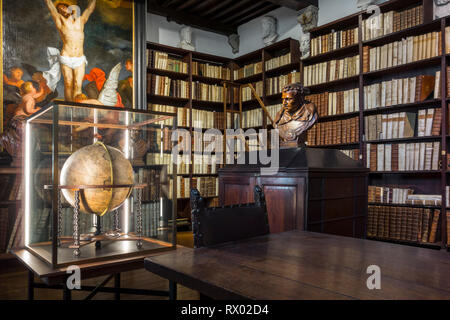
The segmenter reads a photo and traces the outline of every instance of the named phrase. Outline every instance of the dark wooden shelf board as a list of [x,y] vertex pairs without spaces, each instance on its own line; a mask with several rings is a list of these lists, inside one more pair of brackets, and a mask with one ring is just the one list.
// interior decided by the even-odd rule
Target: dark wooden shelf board
[[22,174],[22,168],[20,167],[0,167],[0,174]]
[[367,237],[368,240],[380,241],[393,243],[398,244],[408,245],[418,247],[428,248],[430,249],[441,250],[442,248],[440,244],[441,243],[427,243],[415,241],[401,240],[387,238],[375,237]]
[[167,105],[178,107],[186,107],[186,106],[189,101],[189,99],[185,98],[179,98],[163,96],[150,94],[147,94],[147,102],[149,103]]
[[341,79],[323,83],[315,85],[312,85],[308,87],[310,89],[311,93],[317,93],[321,91],[329,90],[331,87],[339,85],[355,82],[356,84],[359,79],[359,75],[355,76],[349,77]]
[[385,203],[381,203],[369,202],[368,205],[373,206],[383,206],[402,207],[420,208],[429,209],[441,209],[442,207],[441,205],[437,206],[425,205],[421,205],[403,204],[399,204]]
[[429,99],[431,100],[426,100],[421,102],[417,102],[405,104],[399,104],[391,106],[377,108],[369,109],[364,110],[362,114],[367,115],[382,113],[395,113],[401,111],[405,111],[424,107],[431,108],[440,108],[441,106],[441,99]]
[[359,52],[359,44],[357,43],[352,45],[341,48],[325,53],[313,56],[310,57],[302,60],[304,64],[308,65],[329,60],[337,59],[346,55],[352,54],[352,53],[357,55]]
[[307,147],[316,148],[341,148],[356,146],[359,148],[359,142],[354,142],[356,143],[338,144],[321,145],[309,146]]
[[296,70],[298,73],[300,70],[300,64],[299,62],[295,62],[293,63],[287,64],[279,67],[268,70],[267,69],[265,73],[267,77],[277,77],[279,76],[283,73]]
[[435,174],[439,174],[442,172],[439,170],[416,170],[414,171],[371,171],[370,170],[369,175],[386,174],[405,174],[414,175],[418,174],[420,175]]
[[422,141],[429,141],[440,140],[442,136],[438,135],[440,136],[436,136],[416,137],[405,138],[387,139],[381,139],[377,140],[365,141],[365,143],[375,144],[379,144],[400,143],[404,143]]
[[250,83],[254,83],[257,82],[262,81],[263,73],[259,73],[246,77],[234,80],[234,82],[242,84]]
[[230,81],[228,80],[222,79],[209,77],[197,75],[192,75],[192,78],[193,82],[198,82],[205,83],[213,85],[221,85],[223,81]]
[[402,39],[410,36],[414,36],[430,32],[436,31],[440,31],[440,25],[441,23],[439,18],[430,22],[405,29],[392,33],[382,36],[369,40],[363,41],[363,46],[378,46],[383,45],[387,43],[398,41]]
[[441,61],[441,56],[431,58],[417,61],[396,66],[382,69],[374,71],[363,73],[363,78],[370,78],[379,77],[383,76],[402,72],[409,71],[416,69],[420,69],[432,66],[438,66]]
[[323,116],[319,116],[318,122],[325,122],[337,120],[354,117],[359,116],[359,111],[355,112],[353,112],[340,114],[334,115]]
[[188,81],[189,79],[189,74],[167,70],[154,68],[147,68],[148,73],[157,75],[171,77],[169,78],[173,79]]

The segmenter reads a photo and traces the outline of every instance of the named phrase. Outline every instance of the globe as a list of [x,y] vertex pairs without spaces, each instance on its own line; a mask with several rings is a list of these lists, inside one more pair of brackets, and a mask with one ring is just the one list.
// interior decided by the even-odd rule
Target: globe
[[[75,208],[75,188],[83,186],[112,185],[132,185],[134,177],[132,165],[120,150],[103,144],[99,141],[91,145],[81,148],[71,155],[65,162],[61,171],[60,178],[60,185],[65,186],[73,186],[74,189],[62,189],[63,197]],[[88,188],[80,190],[80,211],[89,214],[96,214],[101,216],[120,207],[129,196],[131,192],[132,187],[122,187],[120,188]]]

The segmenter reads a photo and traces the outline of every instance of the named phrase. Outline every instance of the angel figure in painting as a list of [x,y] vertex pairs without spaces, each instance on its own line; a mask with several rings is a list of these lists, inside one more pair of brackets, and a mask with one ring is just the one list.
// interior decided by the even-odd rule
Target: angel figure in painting
[[[86,10],[80,16],[76,6],[71,6],[63,2],[59,3],[55,6],[52,0],[45,0],[48,8],[54,21],[63,43],[63,47],[59,56],[59,61],[55,61],[55,64],[60,64],[64,79],[65,93],[65,100],[70,101],[74,101],[75,96],[82,93],[82,84],[85,73],[85,69],[87,64],[87,60],[84,54],[84,27],[95,8],[96,4],[96,0],[91,0]],[[53,48],[53,50],[58,50]]]

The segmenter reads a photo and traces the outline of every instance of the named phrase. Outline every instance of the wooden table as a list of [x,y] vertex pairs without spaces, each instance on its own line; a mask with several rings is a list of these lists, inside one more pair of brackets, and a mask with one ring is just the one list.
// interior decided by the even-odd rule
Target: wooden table
[[[169,290],[167,291],[125,288],[120,287],[120,273],[144,268],[144,259],[147,255],[139,255],[127,258],[106,260],[102,261],[82,264],[78,265],[80,268],[81,280],[86,279],[103,276],[108,276],[102,283],[95,287],[91,286],[83,286],[83,282],[81,282],[81,290],[86,291],[92,291],[86,298],[90,299],[98,292],[109,292],[115,294],[115,299],[119,301],[121,293],[144,295],[167,296],[171,299],[175,299],[176,295],[176,284],[169,281]],[[54,269],[25,249],[13,250],[14,256],[29,270],[28,285],[28,300],[34,300],[34,289],[38,288],[63,289],[63,300],[71,300],[71,292],[66,285],[67,278],[74,273],[67,274],[67,267]],[[105,287],[104,285],[114,277],[114,287]],[[35,283],[35,276],[40,279],[44,283]],[[161,253],[154,253],[156,255]]]
[[[302,231],[289,231],[206,248],[192,249],[183,247],[174,251],[145,259],[145,268],[151,272],[199,292],[214,299],[267,299],[271,300],[330,299],[450,299],[450,256],[447,252],[388,243]],[[373,264],[381,268],[381,290],[367,288],[367,280],[373,273],[367,274],[367,268]]]

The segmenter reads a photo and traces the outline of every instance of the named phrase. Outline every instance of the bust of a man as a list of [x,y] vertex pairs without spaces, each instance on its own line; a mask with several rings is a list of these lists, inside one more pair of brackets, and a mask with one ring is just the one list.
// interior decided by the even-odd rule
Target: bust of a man
[[180,36],[181,40],[179,44],[179,47],[183,49],[194,51],[195,51],[195,48],[193,44],[192,43],[192,29],[190,26],[186,26],[180,29]]
[[314,104],[306,100],[304,96],[310,93],[308,89],[303,87],[300,83],[294,83],[284,87],[282,91],[282,109],[277,114],[274,121],[275,128],[279,130],[280,140],[280,145],[283,147],[295,147],[303,145],[306,139],[306,131],[314,125],[318,118],[317,108]]
[[310,57],[310,33],[305,33],[304,35],[303,33],[300,39],[300,47],[301,55],[302,53],[301,59],[305,59],[309,57]]
[[263,40],[265,47],[274,43],[278,37],[277,30],[277,19],[271,16],[266,16],[262,18],[262,22]]

